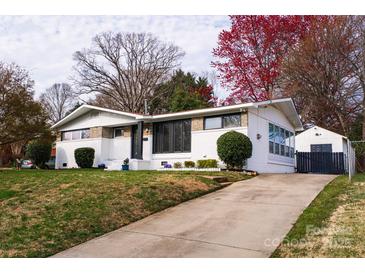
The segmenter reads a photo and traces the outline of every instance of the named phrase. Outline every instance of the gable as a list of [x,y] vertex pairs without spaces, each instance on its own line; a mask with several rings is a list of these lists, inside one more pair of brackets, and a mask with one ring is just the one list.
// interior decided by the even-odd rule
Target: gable
[[135,118],[124,115],[109,113],[104,111],[98,110],[89,110],[88,112],[82,115],[59,127],[59,131],[72,130],[86,128],[96,127],[103,126],[118,126],[122,124],[126,124],[135,122]]
[[316,126],[313,127],[297,135],[296,137],[300,139],[312,138],[321,139],[338,139],[342,140],[342,138],[346,138],[345,137],[339,134],[323,128]]

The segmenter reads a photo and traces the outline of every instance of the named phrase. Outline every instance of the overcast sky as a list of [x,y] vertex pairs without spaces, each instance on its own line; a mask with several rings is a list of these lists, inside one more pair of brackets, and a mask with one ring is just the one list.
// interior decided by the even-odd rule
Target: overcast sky
[[[90,46],[92,37],[96,34],[104,31],[125,32],[151,32],[162,40],[172,42],[182,48],[186,54],[182,61],[182,69],[200,74],[203,72],[215,70],[209,65],[212,59],[212,50],[216,45],[219,32],[223,29],[228,29],[230,25],[229,18],[225,16],[0,16],[0,61],[15,62],[28,70],[35,81],[35,87],[37,95],[55,82],[69,81],[74,63],[72,56],[75,51]],[[220,89],[220,98],[227,93]]]

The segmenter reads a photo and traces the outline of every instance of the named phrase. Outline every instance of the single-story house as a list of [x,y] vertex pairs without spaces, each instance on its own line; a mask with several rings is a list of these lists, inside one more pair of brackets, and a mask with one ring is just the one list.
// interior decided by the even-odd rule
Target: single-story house
[[300,152],[342,152],[347,155],[348,151],[348,138],[344,136],[326,129],[322,128],[318,126],[314,126],[296,135],[295,140],[296,146],[296,150]]
[[217,147],[216,143],[219,136],[231,130],[243,133],[249,137],[253,145],[252,157],[246,162],[246,168],[264,173],[273,173],[294,172],[295,131],[302,130],[302,125],[292,99],[286,98],[260,102],[201,109],[156,115],[145,115],[119,111],[87,105],[83,105],[55,124],[52,128],[57,130],[56,153],[56,168],[77,168],[74,156],[74,149],[81,147],[91,147],[95,149],[94,167],[104,163],[109,168],[115,167],[119,168],[125,158],[130,158],[130,170],[150,170],[162,168],[166,163],[183,162],[187,160],[194,161],[202,159],[217,159],[220,166],[224,166],[217,154]]

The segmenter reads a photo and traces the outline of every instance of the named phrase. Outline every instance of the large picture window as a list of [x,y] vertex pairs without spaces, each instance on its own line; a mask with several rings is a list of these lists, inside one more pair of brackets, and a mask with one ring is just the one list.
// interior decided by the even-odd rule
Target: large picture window
[[229,127],[240,127],[241,125],[241,117],[240,113],[236,114],[232,114],[219,116],[207,117],[204,118],[204,128],[205,130],[210,129],[231,128]]
[[153,153],[174,153],[191,152],[191,120],[189,119],[187,120],[181,120],[165,122],[155,123],[153,126]]
[[294,133],[287,130],[271,123],[269,123],[269,151],[270,153],[293,158],[294,156]]
[[81,129],[81,130],[63,131],[61,136],[61,140],[63,141],[70,140],[74,140],[85,139],[90,138],[90,129]]

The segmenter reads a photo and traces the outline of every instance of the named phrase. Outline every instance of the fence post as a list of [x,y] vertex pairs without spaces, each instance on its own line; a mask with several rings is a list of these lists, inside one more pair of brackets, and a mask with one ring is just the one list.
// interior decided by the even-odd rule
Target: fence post
[[350,146],[351,148],[351,142],[348,138],[347,151],[348,149],[348,158],[347,156],[348,160],[347,158],[348,166],[349,182],[351,182],[352,176],[352,168],[351,164],[352,160],[352,156],[350,155],[351,151]]

